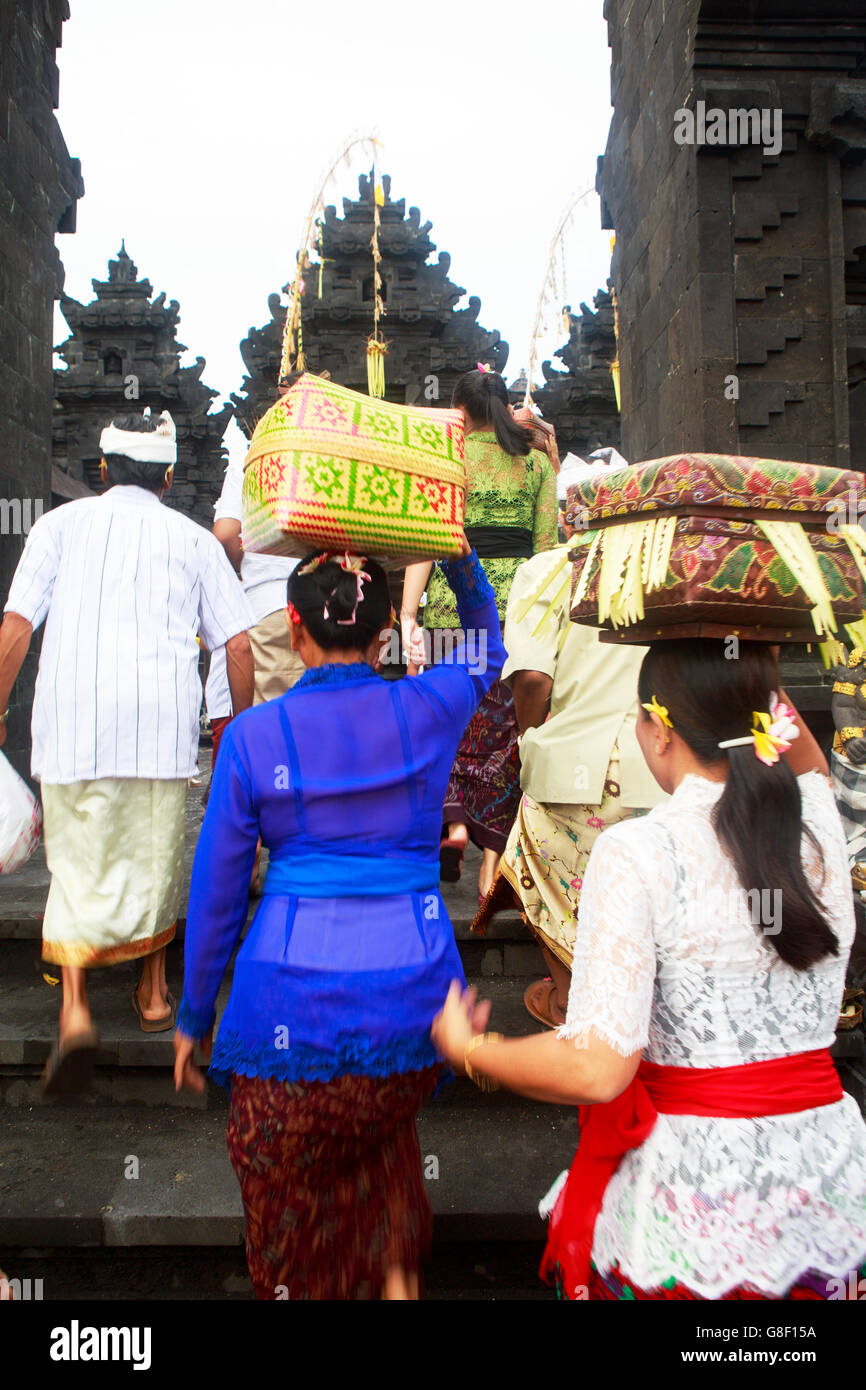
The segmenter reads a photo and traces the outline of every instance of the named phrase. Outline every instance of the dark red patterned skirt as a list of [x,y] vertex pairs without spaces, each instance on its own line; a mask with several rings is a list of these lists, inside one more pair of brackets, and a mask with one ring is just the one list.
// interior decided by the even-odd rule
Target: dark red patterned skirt
[[227,1137],[230,1158],[240,1184],[246,1219],[246,1253],[252,1283],[258,1299],[356,1300],[380,1298],[387,1269],[400,1265],[407,1274],[418,1270],[429,1252],[432,1222],[414,1121],[417,1111],[435,1089],[439,1067],[381,1078],[346,1075],[329,1082],[290,1083],[233,1075]]
[[465,730],[456,755],[447,789],[443,817],[445,824],[456,822],[466,824],[472,841],[481,848],[503,853],[518,808],[520,796],[520,767],[518,745],[518,730],[512,694],[508,686],[498,679],[490,688]]

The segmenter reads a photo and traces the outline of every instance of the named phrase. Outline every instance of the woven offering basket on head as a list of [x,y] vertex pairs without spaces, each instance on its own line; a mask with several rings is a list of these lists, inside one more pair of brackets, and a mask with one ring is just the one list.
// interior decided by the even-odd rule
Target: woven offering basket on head
[[866,534],[858,524],[858,503],[864,496],[864,479],[859,473],[790,462],[724,455],[690,454],[667,457],[592,477],[569,488],[565,520],[576,529],[571,614],[574,622],[600,627],[606,640],[640,644],[661,638],[734,636],[771,642],[814,642],[833,635],[838,624],[861,618],[866,567]]
[[242,536],[245,550],[275,555],[301,556],[312,550],[346,551],[372,557],[387,565],[459,555],[464,515],[465,491],[463,415],[460,411],[398,405],[369,397],[306,373],[260,420],[251,439],[244,472]]

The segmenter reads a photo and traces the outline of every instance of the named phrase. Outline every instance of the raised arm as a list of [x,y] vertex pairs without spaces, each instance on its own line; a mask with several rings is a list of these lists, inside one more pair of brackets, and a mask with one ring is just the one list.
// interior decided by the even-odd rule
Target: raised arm
[[535,553],[552,549],[558,544],[558,508],[556,494],[556,475],[547,454],[538,454],[541,477],[536,495],[533,524],[533,549]]
[[423,662],[423,641],[417,621],[417,614],[421,598],[429,579],[432,568],[432,561],[422,561],[407,566],[404,575],[404,579],[400,618],[401,635],[404,649],[408,657],[408,675],[415,675]]
[[830,773],[828,763],[816,739],[800,715],[790,698],[784,690],[780,690],[779,695],[780,700],[792,709],[799,732],[799,737],[793,741],[789,749],[783,756],[796,777],[810,771],[816,771],[829,779]]

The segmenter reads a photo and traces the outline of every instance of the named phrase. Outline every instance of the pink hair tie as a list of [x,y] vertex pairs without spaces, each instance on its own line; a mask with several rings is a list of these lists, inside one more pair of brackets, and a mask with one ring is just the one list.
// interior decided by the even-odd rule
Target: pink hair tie
[[[356,581],[356,596],[352,615],[346,620],[335,620],[338,625],[352,625],[356,622],[358,604],[364,600],[364,595],[362,589],[363,581],[370,581],[371,576],[360,568],[366,557],[354,556],[347,553],[341,556],[334,554],[327,557],[333,559],[345,572],[354,574]],[[323,609],[323,618],[328,621],[330,616],[327,600]],[[334,597],[335,589],[329,597]]]
[[476,366],[479,371],[486,374],[493,374],[493,369],[488,363],[477,362]]

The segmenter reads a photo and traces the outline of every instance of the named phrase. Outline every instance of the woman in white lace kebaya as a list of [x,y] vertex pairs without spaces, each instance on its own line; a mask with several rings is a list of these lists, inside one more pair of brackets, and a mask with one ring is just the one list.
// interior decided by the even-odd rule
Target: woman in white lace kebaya
[[558,1032],[505,1041],[483,1031],[490,1008],[453,986],[433,1034],[444,1056],[484,1088],[500,1085],[540,1100],[580,1104],[581,1139],[572,1171],[551,1195],[553,1213],[542,1272],[555,1278],[567,1298],[845,1298],[858,1282],[847,1277],[866,1261],[866,1127],[853,1098],[843,1094],[827,1050],[834,1037],[855,926],[845,840],[821,753],[794,713],[777,701],[778,672],[771,648],[744,642],[738,660],[726,660],[721,641],[662,641],[651,647],[640,671],[638,736],[647,764],[671,800],[642,817],[619,824],[600,834],[584,878],[567,1020]]

